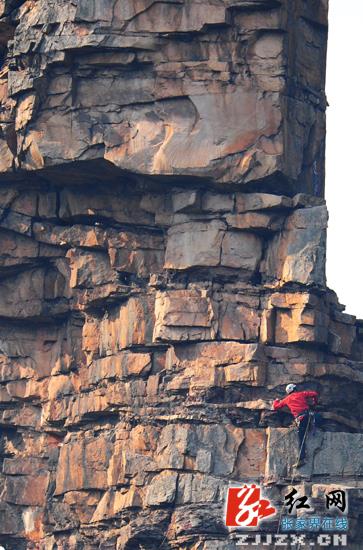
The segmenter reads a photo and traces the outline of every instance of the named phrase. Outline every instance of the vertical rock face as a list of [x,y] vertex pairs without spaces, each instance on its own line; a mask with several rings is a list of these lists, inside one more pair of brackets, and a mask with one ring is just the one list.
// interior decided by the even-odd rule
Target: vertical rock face
[[228,485],[254,481],[268,483],[271,498],[281,501],[293,477],[296,442],[288,430],[289,416],[271,413],[271,400],[282,395],[287,381],[320,391],[321,409],[331,429],[308,444],[311,458],[299,474],[305,490],[314,498],[334,484],[347,486],[355,505],[352,509],[351,549],[359,549],[363,483],[362,432],[362,328],[325,285],[325,262],[327,215],[324,199],[324,76],[327,23],[327,1],[221,0],[123,1],[4,0],[0,2],[1,101],[0,122],[0,542],[9,550],[158,550],[233,550],[238,544],[224,525],[224,504]]
[[299,188],[318,194],[323,192],[324,122],[324,74],[326,39],[327,0],[302,2],[298,0],[140,0],[136,2],[131,0],[3,0],[0,5],[4,65],[0,76],[2,104],[1,127],[1,171],[24,170],[40,170],[73,162],[105,159],[122,170],[143,175],[197,177],[217,182],[245,184],[263,180],[276,190],[272,177],[279,175],[280,187]]

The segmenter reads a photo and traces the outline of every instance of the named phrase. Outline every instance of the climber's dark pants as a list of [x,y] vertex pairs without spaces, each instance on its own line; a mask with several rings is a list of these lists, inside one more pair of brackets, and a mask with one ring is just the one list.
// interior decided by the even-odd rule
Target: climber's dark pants
[[309,420],[309,412],[304,412],[299,418],[298,431],[300,460],[305,459],[305,454],[306,440],[308,435],[307,433],[305,437],[305,433],[309,425],[309,430],[316,427],[320,427],[323,423],[323,419],[319,413],[314,413],[314,415],[310,417],[310,423]]

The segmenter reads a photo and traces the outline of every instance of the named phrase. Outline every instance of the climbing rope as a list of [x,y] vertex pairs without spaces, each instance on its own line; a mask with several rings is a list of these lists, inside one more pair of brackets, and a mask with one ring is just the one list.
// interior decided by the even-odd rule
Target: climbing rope
[[[308,422],[305,431],[304,435],[303,440],[299,449],[298,459],[297,462],[300,461],[302,449],[305,442],[311,421],[311,414],[309,414]],[[286,437],[294,430],[295,430],[295,426],[291,426],[286,432],[277,438],[274,442],[275,444],[282,439]],[[281,526],[281,522],[283,513],[286,507],[285,502],[280,512],[278,526],[276,534],[279,534]],[[164,544],[167,538],[166,533],[157,549],[160,550]],[[291,479],[291,485],[294,482],[296,475],[294,474]],[[296,550],[300,550],[300,542]],[[276,547],[276,543],[275,541],[273,548],[274,550]]]
[[288,436],[291,432],[295,430],[295,428],[294,426],[290,426],[292,427],[288,428],[286,432],[285,432],[275,440],[274,441],[274,445],[279,441],[284,438]]
[[[300,447],[299,452],[297,463],[299,463],[303,446],[304,446],[306,437],[308,432],[311,420],[311,414],[309,414],[308,422],[305,431],[303,439]],[[280,531],[282,516],[284,511],[286,507],[286,503],[284,503],[282,508],[280,512],[278,526],[276,534],[278,535]],[[294,474],[291,479],[291,485],[294,482],[296,475]],[[296,550],[300,550],[300,542],[299,544]],[[275,541],[273,548],[274,550],[276,547],[276,543]],[[286,435],[288,434],[283,434]],[[281,436],[280,439],[282,438]]]
[[167,533],[166,533],[163,538],[160,544],[160,546],[158,546],[158,550],[162,549],[163,546],[167,538]]

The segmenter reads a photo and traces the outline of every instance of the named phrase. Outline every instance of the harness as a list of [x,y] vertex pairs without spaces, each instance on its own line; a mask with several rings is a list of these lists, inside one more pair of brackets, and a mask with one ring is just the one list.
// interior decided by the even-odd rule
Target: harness
[[314,427],[315,421],[315,412],[309,409],[308,409],[299,414],[299,416],[294,419],[294,421],[297,427],[299,428],[300,424],[304,418],[305,417],[308,415],[310,416],[310,421]]

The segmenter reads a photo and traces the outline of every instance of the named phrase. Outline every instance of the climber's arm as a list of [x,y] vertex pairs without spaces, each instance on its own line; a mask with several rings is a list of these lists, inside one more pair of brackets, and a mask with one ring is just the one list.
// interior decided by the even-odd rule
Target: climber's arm
[[273,409],[276,410],[277,410],[286,406],[285,398],[281,400],[277,399],[275,399],[273,403]]

